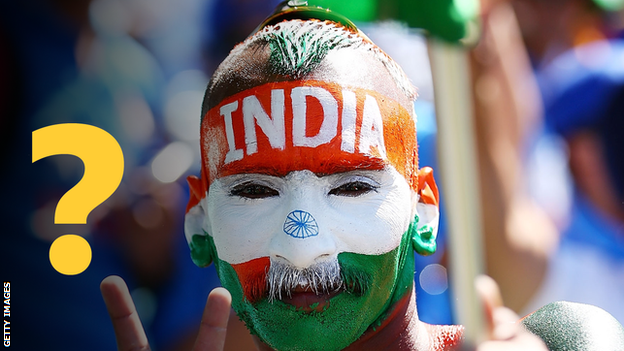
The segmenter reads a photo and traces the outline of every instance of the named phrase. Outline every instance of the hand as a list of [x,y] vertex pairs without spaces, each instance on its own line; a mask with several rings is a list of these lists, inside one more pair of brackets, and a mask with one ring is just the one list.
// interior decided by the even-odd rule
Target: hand
[[476,287],[484,306],[486,318],[486,324],[488,335],[488,340],[477,346],[476,351],[495,351],[499,350],[510,351],[548,351],[547,347],[540,338],[528,332],[520,325],[518,316],[510,309],[503,306],[500,291],[495,281],[491,278],[487,276],[479,276],[476,280]]
[[[117,341],[118,351],[149,351],[150,347],[134,304],[124,280],[117,276],[109,276],[102,281],[100,289],[112,321]],[[222,351],[224,347],[231,302],[231,296],[225,288],[216,288],[209,294],[202,318],[197,338],[192,351]]]

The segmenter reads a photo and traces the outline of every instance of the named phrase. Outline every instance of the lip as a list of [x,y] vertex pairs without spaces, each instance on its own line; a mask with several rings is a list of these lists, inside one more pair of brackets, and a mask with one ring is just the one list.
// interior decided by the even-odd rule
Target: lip
[[283,296],[281,301],[287,304],[294,306],[299,310],[307,313],[316,312],[321,312],[327,309],[330,304],[330,299],[337,295],[342,291],[337,291],[326,294],[316,294],[308,287],[303,287],[299,286],[292,290],[290,296]]

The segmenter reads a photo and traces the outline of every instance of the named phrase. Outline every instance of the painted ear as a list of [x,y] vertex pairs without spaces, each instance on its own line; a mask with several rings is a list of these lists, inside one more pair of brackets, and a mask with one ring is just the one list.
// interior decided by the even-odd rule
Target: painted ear
[[189,186],[190,195],[188,205],[187,203],[186,212],[189,212],[189,210],[199,204],[202,198],[206,196],[206,190],[203,180],[196,176],[192,175],[187,177],[187,182]]
[[439,194],[438,190],[433,174],[433,169],[429,167],[424,167],[419,170],[418,177],[418,193],[420,196],[420,202],[427,204],[435,205],[437,208],[439,203]]
[[419,200],[416,206],[416,213],[413,221],[410,227],[411,240],[414,250],[421,255],[430,255],[435,253],[437,246],[436,241],[439,222],[439,210],[438,206],[439,196],[432,169],[428,167],[424,167],[419,170],[418,179],[418,190]]
[[190,250],[192,260],[198,267],[206,267],[210,265],[214,258],[213,247],[210,236],[206,232],[204,227],[206,222],[206,213],[202,205],[202,200],[206,195],[204,184],[201,179],[195,176],[189,176],[187,180],[190,190],[190,198],[187,206],[184,225],[185,234]]
[[211,238],[206,234],[197,234],[193,235],[192,239],[189,243],[190,252],[192,261],[200,268],[207,267],[213,262],[213,255],[214,257],[213,249],[213,245],[211,242]]

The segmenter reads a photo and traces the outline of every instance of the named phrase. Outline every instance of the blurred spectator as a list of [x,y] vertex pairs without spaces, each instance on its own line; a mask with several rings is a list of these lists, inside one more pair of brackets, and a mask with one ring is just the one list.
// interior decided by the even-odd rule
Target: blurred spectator
[[[532,139],[541,132],[541,102],[537,85],[518,28],[513,11],[507,1],[490,1],[483,3],[482,27],[483,31],[479,44],[471,53],[471,63],[475,110],[475,128],[477,145],[483,230],[484,234],[486,271],[499,283],[506,305],[519,312],[539,286],[546,272],[547,262],[555,247],[558,234],[557,228],[532,196],[530,172],[548,173],[548,177],[544,178],[546,193],[552,193],[560,179],[551,167],[529,167]],[[550,152],[556,158],[558,153]]]
[[603,308],[613,314],[620,322],[624,321],[624,156],[624,119],[622,101],[624,90],[624,42],[618,39],[597,41],[570,49],[537,71],[545,106],[545,120],[548,130],[562,136],[566,142],[569,158],[570,172],[574,181],[573,203],[567,224],[563,231],[559,250],[553,258],[549,272],[531,307],[554,299],[590,303]]
[[[606,10],[621,7],[622,1],[558,0],[553,1],[511,0],[515,12],[507,9],[504,1],[485,8],[484,37],[474,53],[476,98],[485,229],[488,251],[488,272],[500,283],[506,303],[517,310],[528,312],[553,300],[566,300],[593,304],[603,308],[620,320],[624,321],[624,197],[622,193],[622,118],[619,103],[622,92],[623,54],[621,40],[611,38],[617,33]],[[524,51],[526,46],[534,71],[533,76]],[[564,162],[570,166],[564,174],[561,166]],[[506,104],[504,96],[513,96]],[[537,83],[529,83],[534,75]],[[520,32],[525,45],[520,42]]]
[[[150,39],[150,32],[136,16],[141,1],[96,0],[92,1],[32,0],[21,2],[5,2],[0,17],[0,43],[3,47],[0,72],[2,78],[0,104],[2,109],[0,135],[5,148],[1,158],[9,168],[0,175],[5,186],[1,211],[4,224],[3,239],[9,243],[3,255],[3,266],[8,268],[4,281],[10,281],[13,294],[12,345],[20,349],[73,350],[110,350],[115,348],[114,334],[99,292],[99,282],[107,275],[118,274],[127,279],[155,350],[184,349],[179,343],[196,332],[207,293],[218,283],[213,269],[202,270],[192,265],[182,230],[182,221],[187,194],[184,175],[192,171],[197,145],[196,125],[192,136],[184,133],[186,124],[174,122],[176,118],[183,119],[189,111],[179,107],[198,94],[195,111],[191,111],[197,124],[201,98],[206,81],[201,72],[188,80],[174,70],[193,68],[190,60],[166,66],[172,71],[162,72],[160,60],[129,34],[136,32]],[[76,157],[59,155],[30,164],[31,132],[41,127],[66,122],[93,124],[111,133],[121,145],[125,159],[124,180],[114,195],[91,213],[87,225],[54,225],[53,215],[59,198],[81,179],[83,165]],[[93,253],[91,265],[84,273],[74,276],[64,276],[54,270],[49,263],[48,252],[52,240],[65,233],[80,234],[89,240]],[[164,5],[173,6],[170,2],[150,2],[153,10]],[[168,84],[168,73],[177,77]],[[166,15],[172,17],[180,12],[170,11]]]
[[514,9],[525,45],[535,65],[540,66],[546,64],[570,48],[595,41],[614,37],[618,34],[617,20],[612,11],[621,8],[623,2],[619,0],[554,0],[550,1],[532,0],[512,0],[511,3]]

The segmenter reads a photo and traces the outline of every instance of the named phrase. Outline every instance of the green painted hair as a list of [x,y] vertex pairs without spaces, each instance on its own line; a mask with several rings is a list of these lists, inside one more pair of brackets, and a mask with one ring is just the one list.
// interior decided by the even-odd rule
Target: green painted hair
[[297,79],[302,77],[314,70],[325,57],[330,50],[348,47],[356,47],[362,44],[362,38],[332,23],[326,23],[318,21],[291,21],[278,24],[260,31],[255,37],[255,41],[268,44],[271,52],[269,62],[275,74],[287,75]]
[[290,77],[294,79],[299,79],[311,72],[319,65],[330,51],[344,49],[364,50],[372,53],[375,58],[381,62],[395,81],[397,85],[410,100],[415,98],[417,94],[414,87],[398,64],[360,32],[356,32],[332,21],[306,20],[290,20],[264,27],[235,48],[229,55],[237,55],[251,47],[268,45],[270,49],[269,63],[273,73]]
[[[253,87],[256,82],[260,81],[259,74],[271,74],[283,79],[299,80],[314,71],[331,51],[346,49],[351,50],[362,50],[369,53],[383,65],[398,87],[409,100],[415,99],[417,95],[416,90],[399,65],[384,52],[367,38],[363,33],[354,31],[332,21],[306,20],[293,19],[267,26],[256,32],[234,48],[215,72],[208,85],[201,112],[202,120],[210,108],[214,107],[225,97],[221,91],[224,85],[237,84],[239,91]],[[263,50],[269,47],[269,54],[266,71],[262,72],[265,66],[259,61],[255,64],[250,64],[259,50]],[[236,59],[241,57],[251,58],[242,71],[233,72],[230,66]]]

